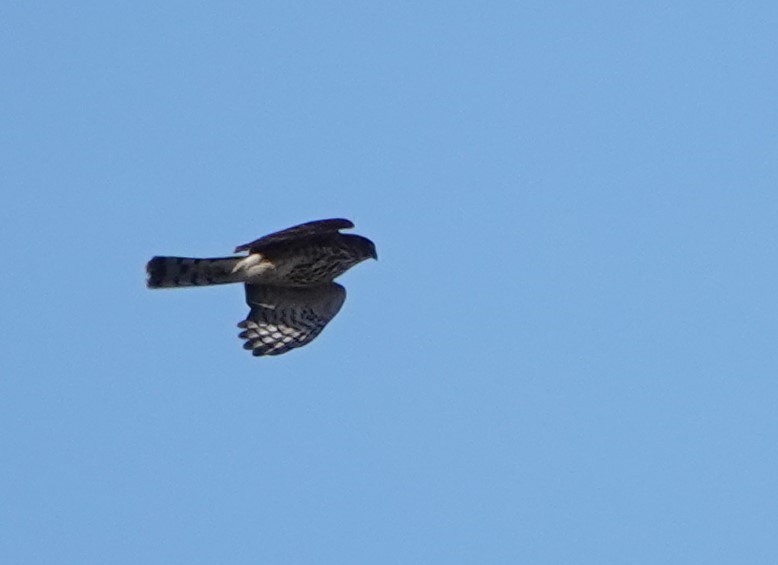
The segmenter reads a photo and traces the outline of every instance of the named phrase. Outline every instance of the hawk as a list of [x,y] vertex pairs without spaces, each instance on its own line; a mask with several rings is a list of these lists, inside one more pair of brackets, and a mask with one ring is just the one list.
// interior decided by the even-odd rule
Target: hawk
[[345,219],[327,219],[305,223],[265,236],[236,248],[235,253],[247,252],[246,255],[207,259],[161,256],[154,256],[146,266],[148,288],[164,288],[244,283],[246,298],[250,311],[246,319],[237,325],[244,330],[238,336],[246,341],[243,346],[255,356],[278,355],[311,342],[340,310],[346,298],[346,288],[332,281],[353,266],[369,258],[378,259],[373,241],[359,235],[343,234],[339,230],[354,228],[354,223]]

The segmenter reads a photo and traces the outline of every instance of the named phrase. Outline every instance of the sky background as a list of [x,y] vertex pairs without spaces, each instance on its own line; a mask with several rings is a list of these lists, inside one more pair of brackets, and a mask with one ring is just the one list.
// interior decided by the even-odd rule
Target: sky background
[[[690,2],[26,2],[10,0],[0,6],[0,243],[4,267],[0,305],[0,561],[13,564],[328,563],[772,564],[778,562],[778,267],[778,5],[769,1]],[[146,290],[144,264],[154,254],[221,256],[243,242],[297,223],[327,217],[347,217],[378,246],[379,261],[362,263],[340,279],[350,293],[342,311],[313,344],[277,358],[254,358],[242,349],[235,325],[247,312],[240,286],[162,291]]]

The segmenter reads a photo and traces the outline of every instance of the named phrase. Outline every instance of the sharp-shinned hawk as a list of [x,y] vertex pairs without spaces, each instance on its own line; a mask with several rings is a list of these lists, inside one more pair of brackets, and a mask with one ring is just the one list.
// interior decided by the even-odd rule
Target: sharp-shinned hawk
[[311,342],[339,311],[346,297],[344,287],[332,281],[358,263],[369,258],[377,259],[375,245],[367,238],[351,234],[343,234],[338,230],[353,228],[353,222],[343,219],[330,219],[310,222],[276,232],[235,248],[236,253],[247,251],[245,256],[202,259],[154,256],[146,266],[148,288],[161,288],[211,285],[245,282],[246,300],[251,309],[246,319],[237,325],[244,330],[238,336],[245,340],[244,347],[256,356],[281,354]]

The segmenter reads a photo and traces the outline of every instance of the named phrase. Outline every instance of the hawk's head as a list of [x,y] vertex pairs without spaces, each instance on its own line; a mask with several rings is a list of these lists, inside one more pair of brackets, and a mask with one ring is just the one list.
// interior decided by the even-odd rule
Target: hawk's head
[[358,254],[358,262],[364,260],[371,258],[377,260],[377,253],[376,248],[373,242],[367,238],[362,236],[350,234],[344,234],[344,237],[348,238],[351,248]]

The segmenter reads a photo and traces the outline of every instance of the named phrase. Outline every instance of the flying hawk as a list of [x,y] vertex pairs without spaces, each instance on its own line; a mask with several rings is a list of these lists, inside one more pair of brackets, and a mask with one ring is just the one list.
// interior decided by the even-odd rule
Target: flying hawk
[[238,336],[245,340],[244,348],[252,351],[254,356],[277,355],[307,344],[317,336],[341,308],[346,296],[345,288],[332,281],[350,268],[368,258],[378,259],[373,241],[359,235],[343,234],[339,230],[353,228],[355,224],[345,219],[328,219],[305,223],[268,235],[236,248],[235,253],[247,252],[247,255],[204,259],[162,256],[154,256],[146,266],[148,288],[163,288],[212,285],[230,283],[245,283],[246,300],[251,309],[247,318],[237,325],[244,330]]

